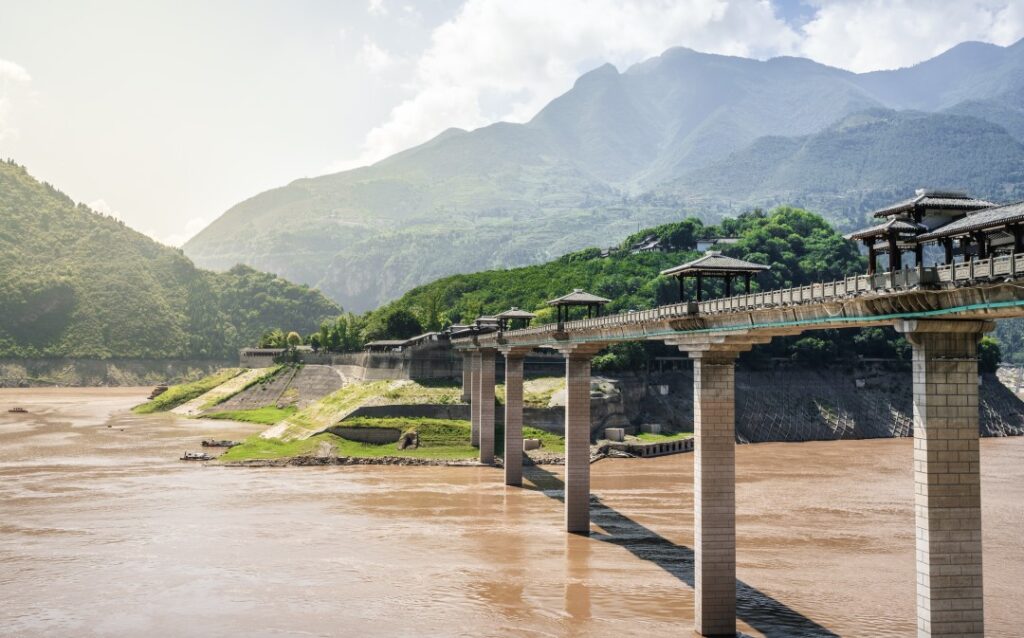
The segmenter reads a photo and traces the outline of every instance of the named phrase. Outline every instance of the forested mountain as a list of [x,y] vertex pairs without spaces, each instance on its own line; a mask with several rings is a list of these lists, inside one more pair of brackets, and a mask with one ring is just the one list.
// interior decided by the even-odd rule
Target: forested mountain
[[266,327],[281,326],[304,331],[315,329],[323,318],[337,315],[341,310],[317,291],[241,266],[220,274],[198,269],[179,250],[163,246],[114,219],[96,213],[47,184],[39,183],[23,168],[9,161],[0,163],[0,357],[153,358],[220,358],[236,356],[238,346],[253,344]]
[[814,208],[842,226],[858,224],[869,207],[923,186],[970,188],[976,195],[1001,201],[1019,196],[1024,186],[1016,158],[1023,140],[1024,40],[1008,48],[968,42],[915,67],[860,75],[795,57],[761,61],[675,49],[620,72],[608,64],[582,76],[573,87],[525,124],[500,123],[470,132],[452,129],[424,144],[364,168],[294,182],[239,203],[184,246],[199,265],[222,269],[239,262],[315,285],[353,310],[369,309],[415,286],[447,274],[540,262],[589,245],[611,245],[639,226],[651,226],[689,213],[711,221],[753,205],[768,206],[783,202]]
[[691,207],[729,202],[732,207],[770,206],[796,201],[817,211],[832,211],[836,224],[845,230],[865,223],[860,212],[897,201],[911,193],[906,184],[941,184],[984,195],[996,201],[1024,200],[1024,145],[1000,126],[976,118],[957,115],[875,109],[851,115],[820,132],[802,137],[764,137],[735,154],[663,185],[660,190]]

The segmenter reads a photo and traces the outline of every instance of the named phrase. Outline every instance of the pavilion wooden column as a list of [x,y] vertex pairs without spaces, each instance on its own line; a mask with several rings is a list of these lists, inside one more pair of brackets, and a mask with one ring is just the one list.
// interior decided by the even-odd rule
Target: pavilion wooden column
[[873,242],[868,244],[868,268],[867,275],[874,275],[877,267],[877,250],[876,250]]
[[892,273],[897,271],[902,266],[902,255],[899,249],[897,238],[894,232],[890,232],[888,239],[889,261],[889,272]]
[[494,460],[495,428],[495,350],[484,348],[479,353],[480,368],[478,389],[475,403],[479,404],[478,412],[479,416],[478,429],[479,461],[483,464],[493,464]]
[[694,543],[695,557],[694,568],[695,592],[694,607],[695,631],[702,636],[736,636],[736,557],[735,504],[735,413],[734,374],[737,352],[690,351],[694,367]]
[[917,576],[917,613],[918,637],[983,637],[983,599],[977,344],[981,334],[994,326],[991,322],[903,320],[897,323],[897,329],[905,334],[913,350],[914,457]]
[[473,350],[470,355],[471,381],[471,400],[470,405],[471,427],[471,445],[475,447],[479,447],[480,424],[480,410],[481,404],[479,396],[480,388],[481,360],[481,354],[479,350]]
[[952,264],[954,260],[953,245],[953,241],[951,238],[947,237],[943,238],[942,242],[944,250],[945,264],[947,265]]
[[975,234],[975,240],[978,245],[978,259],[987,259],[989,251],[986,240],[985,233],[980,231]]
[[509,348],[505,352],[505,403],[504,466],[505,485],[522,486],[523,438],[522,430],[523,424],[523,385],[524,351]]

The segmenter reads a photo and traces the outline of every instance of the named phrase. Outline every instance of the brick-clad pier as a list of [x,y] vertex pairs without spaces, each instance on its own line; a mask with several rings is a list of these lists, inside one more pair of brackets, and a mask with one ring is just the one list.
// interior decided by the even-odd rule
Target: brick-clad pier
[[913,345],[914,444],[915,508],[917,559],[917,603],[919,636],[942,637],[983,637],[983,603],[977,342],[981,333],[995,326],[982,322],[944,322],[904,321],[897,326]]
[[735,429],[734,373],[736,352],[696,352],[692,355],[694,368],[694,430],[695,442],[694,473],[694,553],[695,589],[694,614],[696,631],[705,636],[735,636],[736,627]]

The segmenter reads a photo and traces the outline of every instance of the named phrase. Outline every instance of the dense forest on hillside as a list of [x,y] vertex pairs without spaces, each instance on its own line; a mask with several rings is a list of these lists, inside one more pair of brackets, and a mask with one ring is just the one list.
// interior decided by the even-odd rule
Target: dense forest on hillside
[[[362,317],[350,315],[326,326],[313,340],[317,343],[352,344],[352,333],[357,330],[363,339],[400,338],[457,323],[468,322],[481,315],[494,314],[515,306],[538,313],[537,324],[554,320],[546,301],[579,288],[611,299],[608,312],[650,308],[679,300],[677,281],[658,275],[664,269],[697,258],[696,240],[725,237],[738,240],[721,246],[724,254],[770,265],[771,270],[758,276],[751,289],[767,290],[832,280],[863,272],[866,265],[853,243],[843,239],[822,217],[801,209],[781,207],[768,212],[757,210],[709,226],[693,217],[638,232],[607,253],[595,248],[578,251],[541,265],[452,276],[416,288],[394,302]],[[830,330],[814,335],[781,339],[756,349],[749,361],[782,356],[815,364],[855,356],[904,358],[908,353],[906,344],[892,329]],[[666,349],[658,344],[617,345],[594,363],[606,369],[633,367],[646,357]],[[660,240],[660,252],[634,252],[631,247],[653,236]],[[720,283],[710,283],[711,295],[717,294]],[[686,294],[694,294],[692,281]]]
[[[598,248],[584,249],[540,265],[451,276],[412,290],[399,299],[371,314],[371,318],[400,309],[412,311],[426,327],[468,321],[482,314],[493,314],[514,306],[537,312],[544,319],[550,312],[545,302],[579,287],[610,299],[609,312],[648,308],[679,300],[676,280],[659,276],[660,271],[701,256],[695,249],[697,239],[720,237],[738,237],[738,242],[721,247],[725,254],[769,265],[771,270],[756,277],[752,290],[767,290],[835,279],[865,270],[866,264],[854,245],[841,237],[822,217],[800,209],[781,207],[768,212],[755,211],[708,226],[695,217],[637,232],[604,258]],[[661,239],[661,252],[632,253],[630,246],[651,235]]]
[[241,265],[223,274],[199,270],[177,249],[166,247],[131,229],[118,220],[94,212],[49,185],[33,179],[24,168],[9,161],[0,163],[0,310],[0,357],[146,358],[233,358],[240,346],[252,344],[269,326],[283,325],[296,330],[313,331],[324,318],[336,316],[341,309],[317,291]]

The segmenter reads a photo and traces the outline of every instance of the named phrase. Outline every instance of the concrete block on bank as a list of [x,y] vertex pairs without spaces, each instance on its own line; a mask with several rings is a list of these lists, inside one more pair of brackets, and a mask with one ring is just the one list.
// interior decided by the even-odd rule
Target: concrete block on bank
[[605,434],[605,439],[615,442],[622,442],[624,439],[624,435],[625,433],[623,428],[605,428],[604,432]]
[[657,423],[645,423],[641,425],[641,432],[645,433],[658,434],[662,433],[662,428],[661,424]]
[[540,449],[541,445],[540,439],[532,438],[523,438],[523,450],[527,451]]

